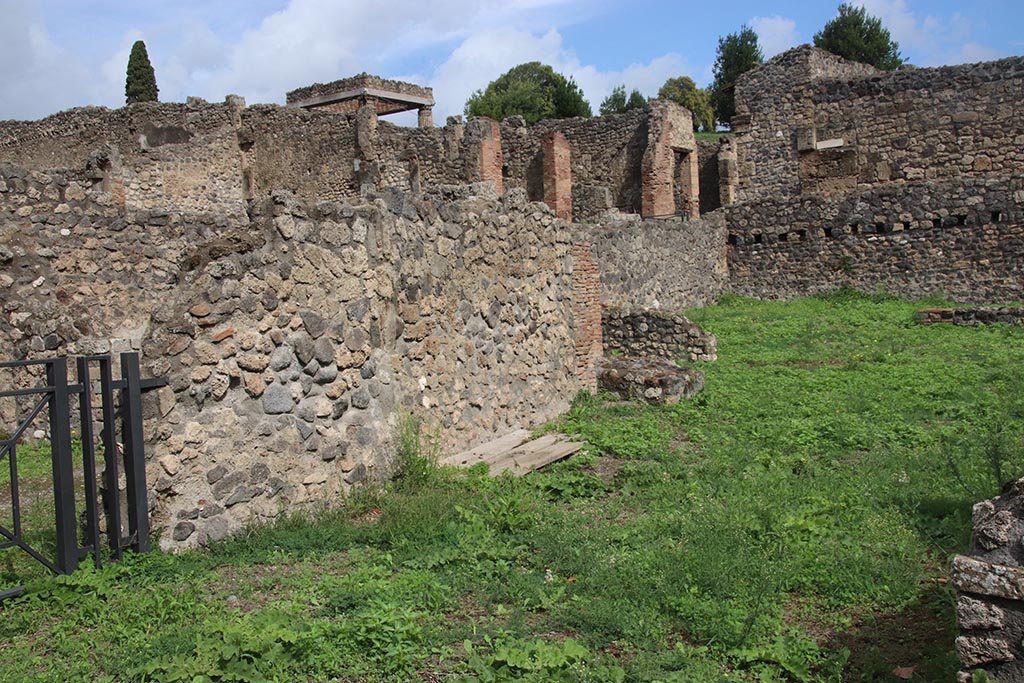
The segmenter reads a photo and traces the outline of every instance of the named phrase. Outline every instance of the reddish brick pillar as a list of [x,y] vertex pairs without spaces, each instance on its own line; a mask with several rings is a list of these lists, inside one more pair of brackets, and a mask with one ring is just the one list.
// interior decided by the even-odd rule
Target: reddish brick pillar
[[560,218],[568,221],[572,221],[572,195],[571,154],[568,141],[560,131],[553,131],[544,137],[542,141],[544,201],[556,214]]
[[575,241],[572,247],[573,271],[572,275],[573,287],[573,309],[576,361],[576,375],[583,386],[595,392],[597,387],[596,365],[603,353],[602,322],[600,291],[600,276],[593,255],[591,244],[586,241]]
[[499,124],[495,121],[484,118],[471,120],[474,136],[478,139],[479,149],[478,161],[479,166],[471,180],[482,182],[493,182],[496,191],[500,196],[503,192],[502,167],[502,142]]

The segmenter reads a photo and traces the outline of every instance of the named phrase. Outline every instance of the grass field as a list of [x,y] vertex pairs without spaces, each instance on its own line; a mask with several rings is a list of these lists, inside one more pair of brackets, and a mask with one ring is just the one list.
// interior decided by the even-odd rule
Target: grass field
[[405,441],[406,476],[313,519],[295,516],[226,541],[203,553],[169,556],[153,553],[96,571],[32,583],[26,596],[0,606],[0,681],[664,681],[863,681],[952,680],[955,672],[953,595],[945,580],[949,557],[969,543],[971,504],[997,493],[1003,481],[1024,473],[1020,436],[1024,409],[1024,330],[1003,326],[968,328],[915,325],[912,312],[923,304],[842,293],[789,303],[733,299],[688,314],[718,336],[720,361],[706,365],[706,390],[694,400],[673,407],[646,407],[581,396],[556,428],[584,436],[584,453],[522,480],[436,470],[420,457],[431,449],[410,430]]

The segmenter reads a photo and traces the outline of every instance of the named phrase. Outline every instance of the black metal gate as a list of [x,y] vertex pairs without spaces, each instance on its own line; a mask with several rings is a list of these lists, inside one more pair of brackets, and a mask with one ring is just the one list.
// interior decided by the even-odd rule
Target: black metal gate
[[[141,379],[138,353],[121,353],[120,358],[120,380],[113,377],[113,358],[109,355],[77,357],[77,383],[69,383],[67,358],[52,358],[0,363],[0,370],[45,366],[45,386],[0,390],[0,398],[39,396],[13,432],[0,441],[0,464],[6,457],[10,472],[11,529],[0,525],[0,550],[18,548],[55,573],[68,574],[76,570],[80,561],[91,555],[98,568],[106,553],[113,560],[120,560],[126,547],[142,553],[150,549],[141,396],[143,391],[168,384],[166,378]],[[56,557],[50,557],[24,540],[18,473],[18,445],[44,410],[48,411],[52,472]],[[99,442],[103,458],[102,496],[97,489],[97,444],[95,422],[98,411],[100,418]],[[81,461],[76,463],[73,447],[72,422],[75,411],[80,425]],[[82,515],[76,509],[76,471],[80,472],[84,488]],[[124,468],[127,526],[125,530],[119,481]],[[101,507],[104,518],[109,554],[104,552],[100,523]],[[0,591],[0,600],[20,594],[23,586]],[[77,395],[77,411],[72,404]],[[79,543],[79,530],[85,542]]]

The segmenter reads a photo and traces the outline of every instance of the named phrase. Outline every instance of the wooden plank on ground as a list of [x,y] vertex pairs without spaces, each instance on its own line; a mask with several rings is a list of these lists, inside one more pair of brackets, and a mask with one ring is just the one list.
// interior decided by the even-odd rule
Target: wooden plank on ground
[[503,472],[510,471],[517,476],[522,476],[576,452],[583,447],[583,443],[557,440],[558,436],[566,438],[562,435],[548,435],[557,437],[554,442],[532,448],[527,447],[536,442],[529,442],[499,461],[491,464],[490,469],[491,476],[497,476]]
[[527,430],[518,430],[492,441],[441,460],[442,464],[460,467],[470,467],[480,462],[487,462],[490,467],[490,476],[497,476],[506,471],[510,471],[516,476],[521,476],[570,455],[583,447],[584,443],[571,441],[566,434],[550,433],[534,440],[529,440],[530,434]]
[[482,461],[487,461],[491,458],[498,457],[514,449],[530,439],[531,434],[529,430],[519,429],[491,441],[454,455],[448,457],[441,460],[441,464],[459,467],[470,467]]

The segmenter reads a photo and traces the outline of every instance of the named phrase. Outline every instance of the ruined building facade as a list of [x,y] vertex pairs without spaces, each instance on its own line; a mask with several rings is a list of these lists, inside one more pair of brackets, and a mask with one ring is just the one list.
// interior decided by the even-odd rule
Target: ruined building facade
[[[844,285],[911,296],[940,293],[974,303],[1021,298],[1024,59],[883,74],[803,46],[777,57],[739,82],[734,132],[720,145],[696,144],[689,111],[661,101],[617,116],[540,122],[453,117],[439,128],[426,119],[431,93],[365,76],[290,93],[290,106],[246,105],[241,99],[75,109],[35,122],[0,122],[0,343],[8,359],[140,349],[147,373],[171,380],[148,405],[147,452],[153,518],[165,546],[192,547],[291,508],[330,501],[361,481],[389,474],[400,415],[415,414],[434,426],[447,450],[465,447],[512,428],[539,424],[564,410],[578,390],[594,388],[594,364],[602,352],[601,306],[680,309],[713,303],[725,291],[780,299]],[[403,100],[422,111],[419,128],[402,128],[378,119]],[[0,402],[0,416],[10,420],[19,406]]]

